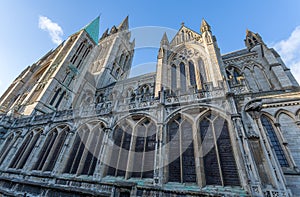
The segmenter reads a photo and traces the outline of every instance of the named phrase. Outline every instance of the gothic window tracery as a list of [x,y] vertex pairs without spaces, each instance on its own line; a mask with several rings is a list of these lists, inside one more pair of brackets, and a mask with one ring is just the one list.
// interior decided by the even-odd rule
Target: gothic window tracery
[[96,165],[99,159],[99,155],[102,142],[104,134],[104,124],[99,122],[94,124],[90,127],[86,126],[87,125],[82,126],[76,134],[70,154],[64,170],[64,173],[74,174],[79,175],[93,175],[96,168]]
[[127,169],[128,158],[131,140],[132,134],[132,130],[131,126],[127,123],[126,122],[121,125],[116,127],[115,131],[114,129],[113,139],[114,145],[113,143],[112,151],[111,155],[115,156],[110,158],[110,160],[107,175],[114,176],[121,176],[125,177],[125,176]]
[[107,175],[112,176],[121,176],[125,177],[128,172],[128,176],[136,178],[153,178],[154,163],[154,159],[156,142],[156,127],[155,123],[151,120],[147,118],[139,117],[132,117],[136,122],[136,126],[133,126],[134,130],[132,129],[132,125],[124,121],[117,126],[114,131],[113,136],[113,145],[111,148],[111,154],[115,157],[111,157],[109,163],[107,171]]
[[266,115],[262,115],[261,118],[261,122],[265,130],[266,131],[270,141],[273,149],[277,158],[277,159],[282,167],[289,167],[289,165],[285,154],[283,150],[280,142],[278,138],[274,128],[273,125],[269,119]]
[[60,104],[63,98],[66,94],[66,91],[63,91],[60,96],[56,104],[55,103],[55,108],[59,108],[58,107]]
[[149,119],[144,119],[141,123],[140,122],[136,128],[134,140],[135,144],[134,151],[133,153],[134,155],[133,164],[134,162],[133,171],[131,177],[142,178],[152,178],[153,176],[154,162],[154,156],[156,137],[156,127],[154,123],[149,121]]
[[190,84],[191,86],[196,88],[196,83],[195,70],[194,63],[191,61],[189,61],[189,68],[190,80]]
[[87,40],[83,40],[85,41],[81,42],[79,46],[72,57],[70,61],[72,64],[75,64],[77,59],[78,59],[79,56],[85,46],[85,45],[87,42]]
[[183,183],[192,182],[196,183],[196,175],[195,164],[194,147],[192,127],[191,123],[184,119],[182,119],[179,115],[169,122],[167,127],[168,135],[167,143],[169,144],[169,148],[168,163],[169,163],[168,170],[169,174],[168,181],[171,182],[178,182]]
[[231,185],[240,186],[239,178],[235,161],[230,138],[228,126],[228,122],[220,116],[216,114],[211,113],[207,113],[201,120],[199,124],[201,142],[203,159],[205,178],[206,185],[220,185],[224,186]]
[[180,68],[180,91],[183,93],[187,92],[186,91],[186,72],[185,65],[182,61],[179,66]]
[[51,100],[49,104],[52,105],[53,105],[56,100],[58,96],[61,91],[61,88],[57,88],[59,89],[56,89],[55,93]]
[[64,143],[68,134],[69,130],[70,130],[68,126],[63,126],[54,129],[50,131],[46,138],[42,148],[39,154],[38,159],[35,166],[34,166],[33,170],[38,170],[49,171],[53,170]]
[[201,88],[204,89],[204,84],[207,80],[206,72],[204,67],[204,63],[202,59],[200,58],[198,61],[198,69],[200,80]]
[[76,68],[80,69],[81,66],[83,61],[84,61],[86,57],[90,52],[92,47],[93,46],[89,45],[84,52],[81,58],[76,67]]
[[11,168],[13,168],[22,169],[24,166],[35,146],[39,138],[42,131],[41,129],[37,129],[37,130],[32,131],[28,134],[26,136],[18,150],[9,166]]
[[6,139],[6,140],[2,146],[1,148],[0,155],[0,166],[6,158],[11,148],[12,148],[19,136],[19,134],[16,135],[12,134]]
[[177,76],[176,65],[173,64],[171,67],[171,92],[175,93],[177,88]]

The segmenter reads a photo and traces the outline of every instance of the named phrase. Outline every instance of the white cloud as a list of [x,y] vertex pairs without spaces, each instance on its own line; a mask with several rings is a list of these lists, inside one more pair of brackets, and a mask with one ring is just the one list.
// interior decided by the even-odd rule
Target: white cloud
[[56,44],[60,44],[62,41],[63,30],[62,29],[58,24],[53,22],[48,18],[44,16],[39,16],[39,28],[43,30],[48,32],[52,40],[52,42]]
[[299,83],[300,83],[300,26],[297,26],[286,40],[282,40],[277,43],[275,43],[274,48],[278,51],[285,63],[291,70],[294,76]]

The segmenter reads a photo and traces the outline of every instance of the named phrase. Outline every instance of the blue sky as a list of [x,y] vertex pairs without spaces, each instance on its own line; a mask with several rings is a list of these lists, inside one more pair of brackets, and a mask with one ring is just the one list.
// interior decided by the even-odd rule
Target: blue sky
[[[285,1],[275,0],[260,1],[256,0],[249,1],[235,0],[230,1],[210,0],[206,1],[200,0],[172,1],[167,0],[163,1],[130,0],[126,1],[117,0],[105,1],[98,0],[72,1],[61,0],[43,1],[23,1],[12,0],[0,2],[0,70],[0,95],[22,70],[36,61],[51,49],[56,47],[59,40],[53,40],[45,27],[39,26],[39,18],[44,17],[56,24],[60,33],[59,38],[63,40],[84,26],[100,14],[100,35],[106,28],[119,24],[128,14],[130,28],[140,28],[146,26],[156,26],[178,30],[182,21],[188,27],[199,32],[202,17],[206,19],[212,27],[212,31],[216,36],[222,54],[244,48],[245,31],[248,27],[252,31],[259,33],[268,45],[276,48],[285,60],[287,64],[300,80],[300,0]],[[137,49],[133,66],[142,64],[146,65],[148,70],[154,70],[153,64],[157,56],[157,48],[152,46],[152,48]]]

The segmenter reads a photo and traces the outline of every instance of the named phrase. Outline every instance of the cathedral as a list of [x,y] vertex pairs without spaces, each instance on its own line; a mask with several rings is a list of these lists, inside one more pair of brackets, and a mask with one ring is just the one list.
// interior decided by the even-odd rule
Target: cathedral
[[0,196],[65,196],[69,197],[90,196],[124,197],[135,196],[175,197],[214,196],[248,196],[285,197],[300,196],[300,88],[292,73],[275,50],[267,46],[259,34],[247,29],[244,42],[245,48],[222,55],[210,25],[203,18],[199,30],[195,31],[182,24],[174,37],[170,40],[166,33],[162,35],[158,52],[155,72],[129,78],[135,47],[135,41],[131,36],[128,17],[99,36],[99,16],[87,25],[69,37],[56,48],[50,51],[22,72],[12,83],[0,98]]

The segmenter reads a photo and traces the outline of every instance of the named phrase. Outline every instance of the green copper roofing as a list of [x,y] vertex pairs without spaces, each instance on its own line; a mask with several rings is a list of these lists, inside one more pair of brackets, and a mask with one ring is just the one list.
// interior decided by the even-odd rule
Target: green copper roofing
[[100,18],[99,16],[83,28],[95,42],[96,43],[98,43],[99,35],[99,22]]

